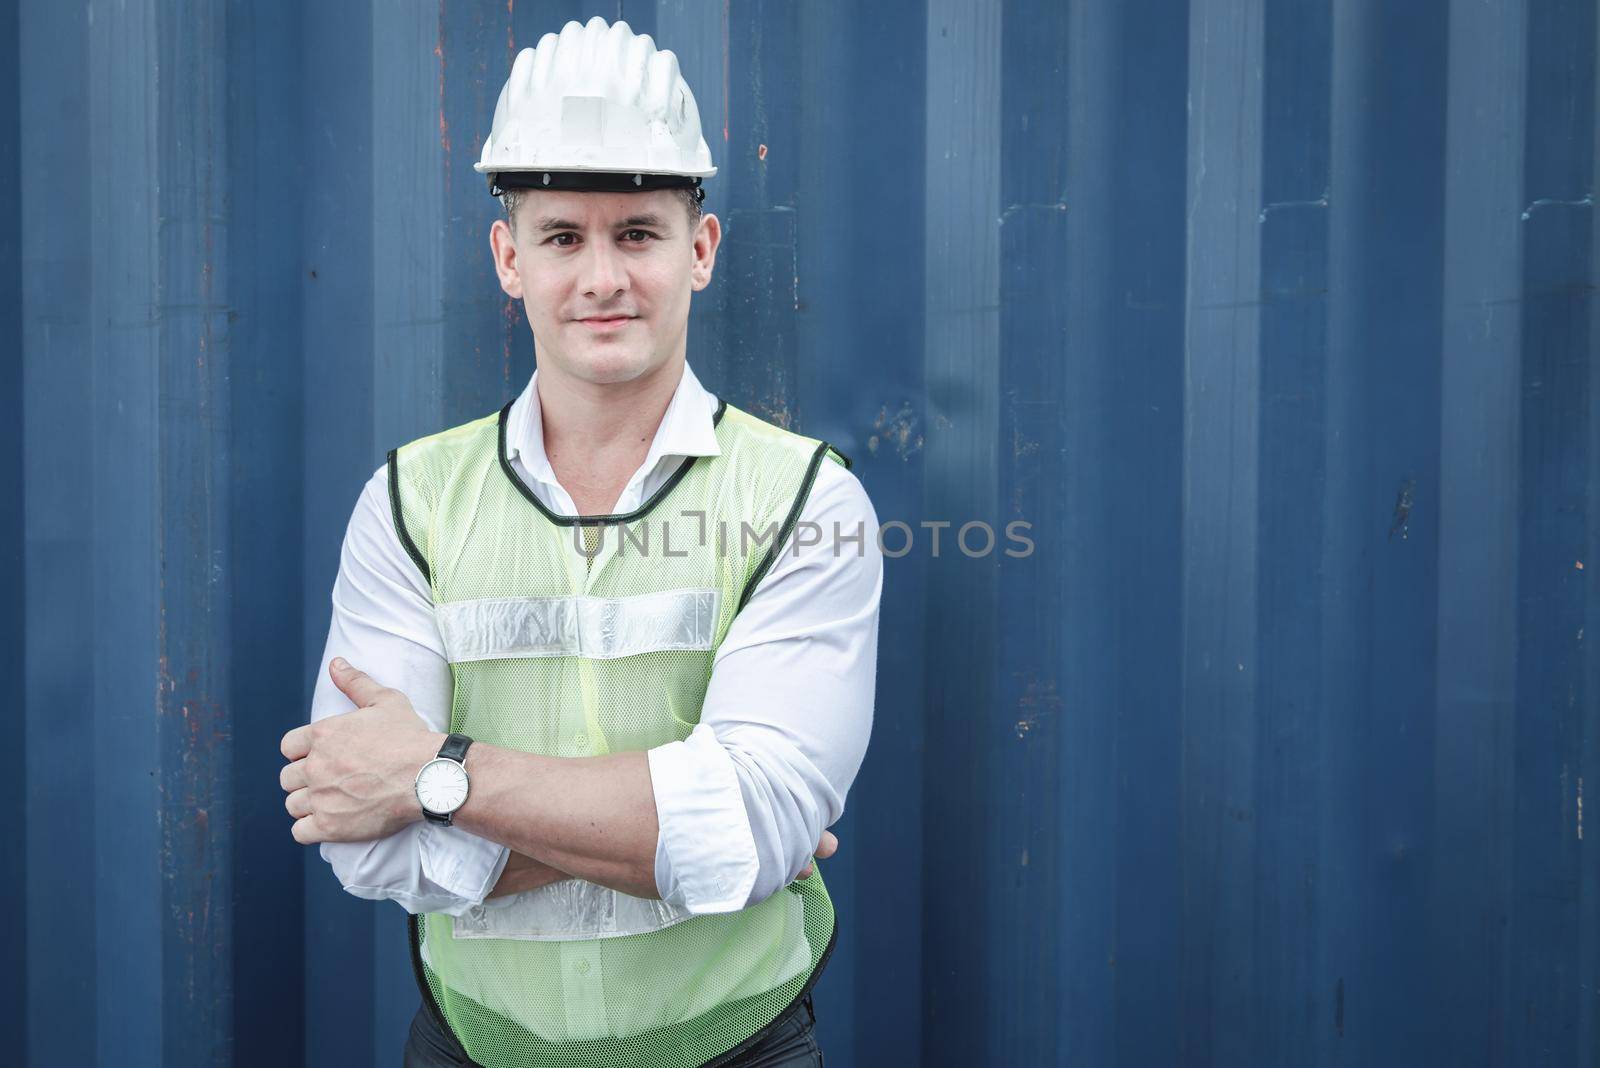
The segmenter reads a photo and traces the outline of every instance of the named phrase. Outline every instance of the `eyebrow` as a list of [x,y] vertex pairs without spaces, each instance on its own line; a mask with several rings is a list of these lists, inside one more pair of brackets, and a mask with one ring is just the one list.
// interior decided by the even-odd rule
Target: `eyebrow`
[[[581,231],[584,227],[579,223],[564,219],[545,217],[536,222],[535,229],[541,232],[549,232],[569,230]],[[636,227],[646,227],[665,228],[666,224],[661,216],[651,213],[631,216],[617,224],[617,228]]]

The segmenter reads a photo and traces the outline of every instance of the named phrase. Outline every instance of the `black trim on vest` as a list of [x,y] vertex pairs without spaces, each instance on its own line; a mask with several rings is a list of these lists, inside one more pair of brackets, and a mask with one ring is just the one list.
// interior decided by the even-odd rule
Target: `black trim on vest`
[[844,467],[848,470],[852,468],[853,464],[852,460],[838,449],[830,445],[831,452],[838,456]]
[[[552,522],[562,526],[590,526],[632,522],[644,517],[660,503],[682,480],[701,456],[686,456],[679,467],[659,489],[635,511],[624,514],[569,516],[555,513],[542,503],[511,467],[507,451],[507,427],[512,400],[501,409],[498,424],[498,442],[497,449],[499,464],[504,474],[524,497]],[[727,407],[726,401],[719,399],[713,418],[714,429],[719,423]]]
[[736,612],[742,610],[752,595],[757,585],[770,569],[795,525],[811,490],[822,460],[831,447],[827,442],[822,442],[815,450],[809,462],[803,482],[775,540],[758,567],[747,582],[739,600]]
[[431,585],[431,572],[426,560],[412,539],[405,524],[401,505],[397,455],[397,449],[390,449],[387,455],[389,493],[394,522],[399,539],[403,547],[420,570],[425,580]]
[[[824,971],[835,948],[839,920],[836,911],[826,946],[800,989],[785,1008],[759,1030],[733,1048],[705,1062],[700,1068],[717,1068],[725,1065],[769,1036],[774,1026],[783,1019],[811,992]],[[416,914],[408,914],[408,937],[414,974],[424,1004],[443,1034],[452,1038],[464,1053],[465,1047],[439,1009],[425,975],[420,950],[419,922]],[[478,1068],[477,1063],[468,1059],[468,1063]]]
[[[416,914],[408,914],[408,937],[414,974],[424,1004],[434,1019],[441,1032],[453,1040],[465,1053],[465,1047],[444,1017],[434,998],[432,990],[426,979],[420,952],[419,922]],[[480,1067],[467,1056],[466,1061],[475,1068]]]

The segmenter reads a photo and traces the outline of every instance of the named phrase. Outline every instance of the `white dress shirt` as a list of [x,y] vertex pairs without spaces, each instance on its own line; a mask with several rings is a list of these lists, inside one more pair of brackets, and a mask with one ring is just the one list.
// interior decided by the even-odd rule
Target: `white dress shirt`
[[[655,852],[655,880],[661,898],[697,913],[727,912],[756,904],[797,877],[826,827],[837,821],[866,751],[872,720],[882,563],[875,512],[859,480],[835,461],[823,460],[793,535],[719,645],[699,722],[688,737],[647,751],[660,831]],[[312,721],[353,709],[328,677],[327,665],[337,655],[407,696],[431,729],[447,733],[453,687],[428,583],[397,538],[383,466],[366,483],[349,522],[333,591],[331,624],[312,703]],[[385,839],[319,847],[346,891],[362,898],[396,900],[410,912],[461,914],[486,899],[503,871],[510,849],[457,827],[420,821]],[[712,422],[717,402],[686,366],[646,456],[611,511],[629,513],[666,481],[687,456],[715,456],[719,451]],[[536,371],[508,413],[507,450],[512,469],[547,508],[568,516],[578,510],[555,476],[545,453]]]

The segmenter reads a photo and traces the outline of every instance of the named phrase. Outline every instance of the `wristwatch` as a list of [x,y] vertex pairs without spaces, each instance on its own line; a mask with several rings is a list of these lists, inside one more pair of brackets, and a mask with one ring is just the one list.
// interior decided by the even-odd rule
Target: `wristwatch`
[[466,753],[473,740],[464,734],[450,733],[436,756],[421,768],[415,780],[415,790],[425,818],[431,822],[445,826],[452,825],[454,812],[460,808],[468,796],[469,780],[464,764]]

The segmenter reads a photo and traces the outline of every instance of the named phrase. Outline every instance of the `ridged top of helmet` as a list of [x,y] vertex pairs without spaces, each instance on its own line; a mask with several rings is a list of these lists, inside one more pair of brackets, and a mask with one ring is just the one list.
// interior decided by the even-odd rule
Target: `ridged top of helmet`
[[480,172],[522,170],[583,170],[705,175],[716,173],[701,131],[697,107],[672,50],[657,49],[650,35],[635,34],[624,20],[609,24],[599,15],[582,24],[572,21],[519,53],[497,102],[491,131],[475,169]]

